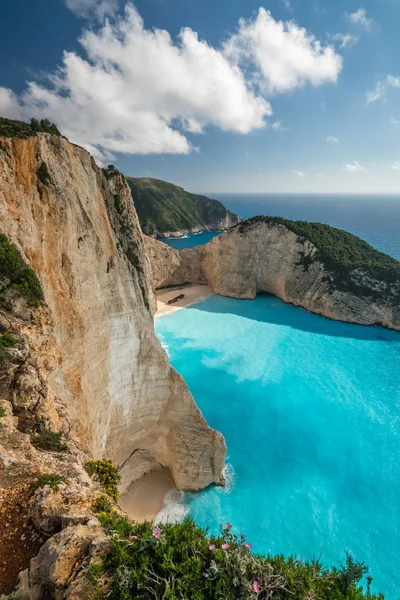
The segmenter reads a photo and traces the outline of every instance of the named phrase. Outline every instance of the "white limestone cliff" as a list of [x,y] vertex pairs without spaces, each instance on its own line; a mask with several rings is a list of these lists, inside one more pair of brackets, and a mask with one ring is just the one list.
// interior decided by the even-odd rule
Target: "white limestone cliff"
[[133,480],[157,464],[169,467],[178,487],[185,489],[200,489],[221,479],[225,455],[225,445],[222,435],[208,427],[183,380],[172,367],[154,332],[153,313],[155,305],[149,268],[143,246],[142,236],[129,189],[123,177],[115,171],[104,175],[86,151],[60,137],[40,134],[28,139],[0,138],[0,229],[19,250],[40,278],[48,313],[42,324],[43,353],[33,331],[32,343],[39,361],[33,363],[31,377],[39,362],[42,387],[36,403],[65,431],[96,458],[108,458],[121,468],[123,476],[121,491]]

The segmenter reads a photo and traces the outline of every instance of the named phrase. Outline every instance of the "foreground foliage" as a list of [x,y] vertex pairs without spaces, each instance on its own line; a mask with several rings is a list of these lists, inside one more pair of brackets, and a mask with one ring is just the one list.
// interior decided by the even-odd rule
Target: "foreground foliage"
[[118,500],[118,484],[121,480],[121,475],[119,474],[117,469],[110,460],[90,460],[85,465],[85,469],[90,476],[96,474],[98,477],[101,485],[107,494],[117,502]]
[[39,432],[31,438],[31,442],[34,447],[40,449],[46,450],[48,451],[65,452],[69,450],[69,446],[61,441],[62,434],[59,432],[55,432],[41,425]]
[[68,484],[69,480],[64,476],[56,474],[45,474],[40,476],[37,481],[35,487],[37,489],[44,487],[47,485],[54,491],[58,491],[60,484]]
[[254,555],[244,535],[237,537],[231,533],[231,527],[228,523],[219,536],[209,536],[189,518],[180,524],[154,526],[149,523],[133,524],[113,511],[109,513],[100,513],[99,518],[111,538],[112,549],[103,559],[103,564],[97,575],[105,574],[106,579],[111,579],[112,590],[108,597],[112,600],[147,600],[154,599],[177,600],[235,600],[256,598],[262,600],[273,598],[284,600],[308,600],[312,598],[335,600],[376,600],[384,597],[371,594],[370,589],[372,578],[368,579],[368,589],[365,595],[360,582],[368,570],[364,563],[357,563],[347,553],[344,564],[337,568],[324,568],[319,561],[305,562],[292,557],[276,556],[265,557]]
[[9,288],[16,290],[19,294],[33,304],[38,305],[39,301],[43,300],[43,292],[38,278],[33,269],[27,266],[17,248],[9,242],[5,234],[0,234],[0,301],[2,300],[4,292]]

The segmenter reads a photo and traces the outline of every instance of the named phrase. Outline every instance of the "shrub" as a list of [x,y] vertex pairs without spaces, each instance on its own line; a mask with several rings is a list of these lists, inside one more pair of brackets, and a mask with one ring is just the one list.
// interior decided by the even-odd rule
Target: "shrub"
[[38,120],[33,118],[30,123],[23,122],[23,121],[7,119],[7,118],[0,117],[0,137],[14,137],[22,139],[27,139],[41,132],[45,133],[49,133],[57,136],[61,136],[61,134],[57,127],[47,119],[43,119],[39,122]]
[[41,426],[39,433],[35,435],[31,438],[31,442],[34,447],[45,450],[63,452],[70,450],[67,444],[61,442],[61,432],[55,432],[43,426]]
[[365,563],[357,563],[347,554],[345,564],[337,568],[324,568],[319,561],[304,561],[291,557],[254,555],[244,536],[237,537],[231,533],[231,527],[228,523],[218,536],[210,536],[190,519],[178,524],[168,524],[155,527],[149,523],[133,524],[115,512],[98,516],[111,540],[111,550],[103,558],[103,571],[111,582],[110,600],[147,600],[158,598],[173,600],[184,598],[194,600],[237,600],[254,599],[265,600],[273,597],[282,600],[304,600],[314,598],[330,600],[376,600],[381,597],[363,592],[360,582],[366,571]]
[[94,512],[97,513],[110,513],[112,509],[112,507],[111,503],[106,495],[102,495],[97,497],[92,506]]
[[69,480],[64,476],[56,474],[45,474],[40,476],[35,486],[35,490],[41,488],[47,485],[49,485],[53,491],[57,492],[61,483],[68,484]]
[[2,281],[2,289],[6,289],[10,287],[18,291],[19,294],[30,302],[36,305],[43,299],[43,292],[38,278],[33,270],[25,264],[20,253],[16,247],[9,242],[5,234],[0,234],[0,278]]
[[101,485],[107,494],[117,502],[118,500],[118,490],[117,486],[121,479],[121,475],[118,473],[118,469],[114,466],[112,462],[108,460],[93,460],[88,462],[84,465],[87,472],[90,476],[96,474],[98,477]]
[[0,405],[0,418],[6,416],[6,412],[3,405]]
[[6,358],[7,352],[8,349],[14,346],[18,343],[16,339],[12,336],[11,335],[6,333],[6,334],[0,336],[0,364],[2,364]]
[[39,180],[42,184],[47,185],[51,182],[51,179],[49,171],[46,162],[42,161],[39,167],[36,172],[37,176]]

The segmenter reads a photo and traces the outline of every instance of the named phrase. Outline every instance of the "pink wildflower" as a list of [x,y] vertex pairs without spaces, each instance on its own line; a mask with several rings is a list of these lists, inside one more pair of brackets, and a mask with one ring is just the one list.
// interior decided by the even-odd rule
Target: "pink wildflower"
[[213,544],[209,545],[209,549],[210,551],[214,551],[215,550],[215,546],[216,545]]
[[209,576],[207,572],[203,572],[203,577],[208,578]]
[[252,548],[252,545],[250,543],[246,542],[245,544],[245,548],[249,550],[253,549]]
[[232,526],[228,521],[225,525],[225,530],[228,531],[232,528]]
[[221,547],[223,551],[224,551],[228,550],[229,546],[229,543],[223,543]]
[[260,585],[259,581],[255,580],[252,585],[253,592],[257,593],[257,595],[260,591]]
[[157,539],[159,539],[161,535],[161,531],[159,527],[155,527],[152,532],[153,537]]
[[245,535],[244,534],[240,534],[240,538],[243,542],[245,538]]

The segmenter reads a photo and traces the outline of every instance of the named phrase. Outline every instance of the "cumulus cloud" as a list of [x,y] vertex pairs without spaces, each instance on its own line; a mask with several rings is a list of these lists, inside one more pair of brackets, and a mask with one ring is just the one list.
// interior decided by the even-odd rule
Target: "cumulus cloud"
[[392,169],[397,171],[400,170],[400,163],[399,161],[395,161],[395,163],[391,165],[391,167]]
[[399,88],[400,86],[400,77],[396,77],[388,74],[384,81],[378,81],[376,85],[374,90],[366,93],[366,101],[368,105],[381,99],[385,97],[388,87],[392,87]]
[[397,118],[393,117],[390,118],[390,123],[393,125],[399,125],[400,123],[400,122]]
[[298,26],[294,21],[284,22],[274,20],[269,11],[260,7],[257,17],[252,20],[241,19],[239,23],[239,30],[224,44],[224,53],[238,65],[254,66],[253,76],[265,93],[270,94],[280,92],[286,92],[302,86],[308,82],[315,86],[328,82],[336,82],[342,67],[342,59],[330,45],[323,47],[319,41],[305,29]]
[[97,19],[102,20],[108,16],[113,16],[116,12],[118,8],[118,0],[66,0],[66,4],[69,9],[74,12],[77,16],[88,19]]
[[370,30],[373,24],[373,20],[367,17],[366,9],[361,8],[356,11],[347,15],[348,20],[353,24],[361,27],[367,30]]
[[348,164],[345,166],[345,170],[349,172],[365,172],[367,169],[361,165],[358,161],[354,161],[353,163]]
[[292,171],[293,173],[298,176],[298,177],[303,178],[305,177],[305,173],[301,171],[293,170]]
[[0,116],[13,119],[21,117],[21,112],[16,95],[9,89],[0,86]]
[[339,144],[339,139],[337,137],[331,136],[329,136],[326,138],[327,142],[337,144]]
[[[202,134],[208,126],[244,134],[266,127],[272,111],[267,92],[286,92],[309,82],[314,85],[336,80],[342,65],[342,58],[329,46],[323,48],[315,38],[292,22],[287,23],[277,22],[262,8],[252,21],[240,21],[238,31],[220,48],[215,48],[199,38],[197,33],[189,28],[182,29],[177,39],[173,39],[166,30],[146,28],[134,4],[127,3],[124,15],[108,19],[100,27],[86,30],[80,38],[86,57],[65,51],[61,67],[49,75],[47,83],[31,81],[22,95],[17,99],[10,90],[2,89],[0,101],[10,111],[19,112],[23,118],[46,117],[54,121],[70,140],[85,147],[99,160],[109,160],[113,153],[187,153],[195,149],[188,136]],[[277,120],[272,128],[280,129]],[[90,0],[78,4],[89,6]]]
[[288,131],[286,127],[284,125],[282,121],[278,120],[276,121],[274,121],[271,125],[272,129],[276,131]]
[[332,41],[337,42],[342,49],[349,47],[351,47],[357,44],[359,40],[359,37],[351,34],[349,33],[346,34],[342,33],[336,33],[338,34],[333,34],[329,36]]

